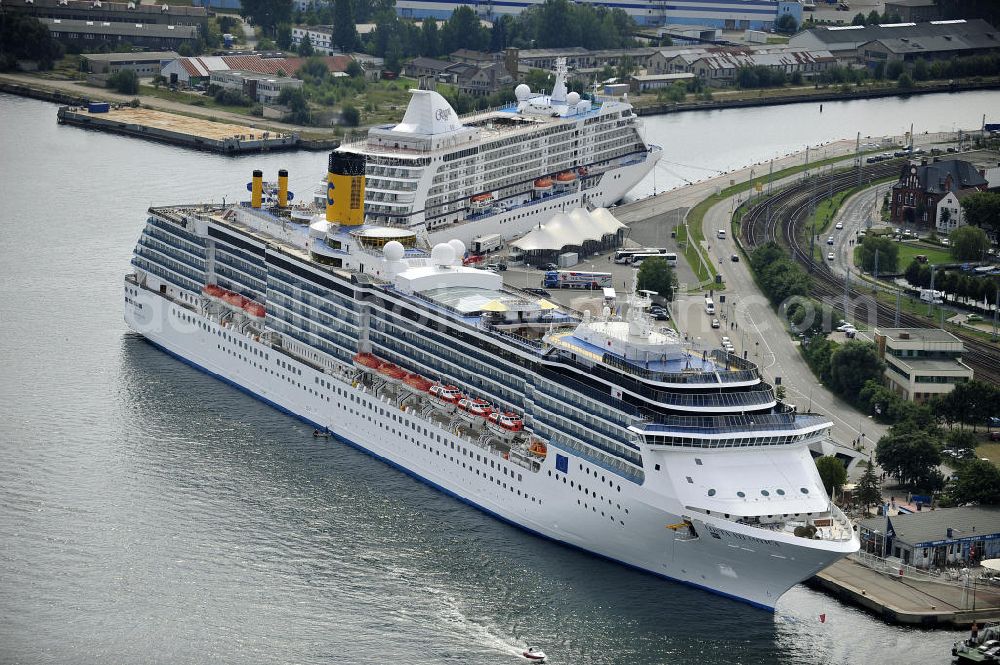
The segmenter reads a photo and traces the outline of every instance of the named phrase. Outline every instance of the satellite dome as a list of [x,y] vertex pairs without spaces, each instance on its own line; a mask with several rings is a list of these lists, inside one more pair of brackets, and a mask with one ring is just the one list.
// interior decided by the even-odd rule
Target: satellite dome
[[567,96],[567,102],[569,106],[575,106],[579,103],[581,98],[579,93],[575,92],[570,92]]
[[400,261],[404,255],[404,246],[398,241],[393,240],[386,243],[383,248],[383,254],[386,260],[391,262]]
[[439,243],[433,247],[431,254],[432,264],[438,266],[448,266],[452,265],[455,259],[455,249],[450,245],[446,243]]
[[530,87],[526,84],[522,83],[515,87],[515,95],[518,101],[522,101],[526,100],[531,93]]
[[455,254],[455,263],[457,264],[461,262],[465,255],[466,251],[466,246],[460,239],[453,239],[447,242],[454,250]]

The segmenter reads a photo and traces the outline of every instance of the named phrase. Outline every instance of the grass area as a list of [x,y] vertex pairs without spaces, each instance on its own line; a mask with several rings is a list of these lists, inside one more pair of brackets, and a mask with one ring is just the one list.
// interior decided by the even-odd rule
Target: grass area
[[139,94],[154,97],[165,100],[189,105],[198,108],[219,110],[246,116],[249,122],[260,122],[262,118],[250,114],[251,107],[247,106],[218,104],[212,96],[179,91],[173,91],[165,87],[158,88],[147,85],[140,85]]
[[899,247],[899,253],[898,268],[901,272],[907,268],[917,255],[927,255],[928,263],[938,265],[944,263],[954,263],[955,261],[948,250],[940,248],[936,246],[922,243],[898,243]]
[[987,458],[995,465],[1000,465],[1000,443],[984,443],[976,448],[976,456],[980,458]]
[[412,88],[418,87],[418,80],[401,77],[395,80],[382,80],[375,82],[368,82],[364,91],[350,102],[362,112],[362,124],[370,125],[399,121],[409,101],[410,95],[408,91]]
[[789,37],[779,36],[767,36],[767,44],[787,44],[789,41]]

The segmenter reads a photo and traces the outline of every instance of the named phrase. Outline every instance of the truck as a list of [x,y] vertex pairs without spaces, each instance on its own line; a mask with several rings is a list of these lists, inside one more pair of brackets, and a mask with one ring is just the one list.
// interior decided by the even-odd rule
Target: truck
[[580,288],[587,289],[608,288],[612,287],[612,273],[587,272],[556,270],[545,272],[542,287],[547,288]]
[[942,304],[944,294],[942,291],[927,289],[920,289],[920,300],[924,302],[935,304]]
[[473,239],[471,249],[473,254],[482,255],[500,249],[503,243],[502,238],[500,234],[490,234],[479,236]]
[[568,268],[574,266],[579,262],[578,253],[576,252],[567,252],[558,255],[557,263],[560,268]]

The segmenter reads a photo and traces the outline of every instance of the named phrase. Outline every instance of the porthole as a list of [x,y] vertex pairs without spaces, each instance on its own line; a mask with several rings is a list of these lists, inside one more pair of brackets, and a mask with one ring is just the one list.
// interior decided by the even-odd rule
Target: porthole
[[799,489],[802,494],[808,494],[809,492],[809,490],[807,488],[803,487]]
[[776,492],[778,495],[783,496],[785,495],[785,491],[782,489],[777,489]]
[[709,489],[707,493],[709,497],[715,496],[716,492],[717,491],[713,488],[714,489]]
[[766,497],[770,495],[769,494],[768,490],[764,489],[766,490],[761,490],[761,495]]
[[738,491],[737,494],[737,496],[741,498],[745,498],[746,494],[742,491]]

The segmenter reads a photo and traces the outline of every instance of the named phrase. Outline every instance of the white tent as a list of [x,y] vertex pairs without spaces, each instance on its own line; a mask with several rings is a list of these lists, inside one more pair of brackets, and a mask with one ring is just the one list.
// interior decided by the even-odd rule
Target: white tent
[[618,220],[605,207],[589,211],[578,207],[568,214],[560,212],[556,214],[545,224],[510,244],[523,251],[558,251],[567,246],[582,246],[585,241],[599,242],[607,235],[613,235],[627,226]]

